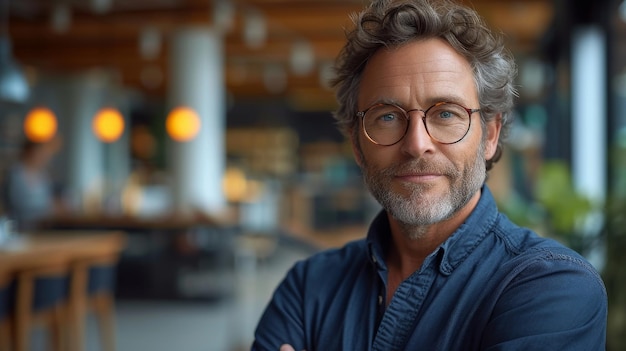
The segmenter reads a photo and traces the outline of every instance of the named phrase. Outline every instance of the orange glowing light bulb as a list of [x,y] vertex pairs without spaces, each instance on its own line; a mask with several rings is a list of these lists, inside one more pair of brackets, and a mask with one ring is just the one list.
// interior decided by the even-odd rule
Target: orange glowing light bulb
[[99,110],[94,117],[92,126],[94,134],[103,142],[110,143],[117,141],[123,133],[124,129],[124,121],[123,117],[119,111],[113,108],[104,108]]
[[33,142],[46,142],[52,139],[55,135],[57,131],[57,120],[55,115],[50,109],[43,107],[36,107],[29,112],[25,118],[23,126],[26,137]]
[[169,136],[175,141],[184,142],[190,141],[196,137],[200,130],[201,126],[201,121],[197,113],[193,109],[186,107],[177,107],[171,111],[166,120],[166,129]]

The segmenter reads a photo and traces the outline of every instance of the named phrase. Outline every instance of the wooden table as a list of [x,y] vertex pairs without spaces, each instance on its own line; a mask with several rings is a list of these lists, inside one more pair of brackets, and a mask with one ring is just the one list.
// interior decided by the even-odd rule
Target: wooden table
[[118,265],[116,288],[116,296],[121,299],[196,300],[215,301],[231,294],[231,284],[220,280],[213,280],[209,283],[189,288],[189,284],[180,284],[195,273],[221,274],[225,270],[230,269],[233,262],[235,237],[241,232],[236,222],[231,219],[229,215],[216,216],[199,213],[191,215],[177,215],[172,213],[155,218],[145,218],[126,216],[109,216],[103,215],[64,217],[58,217],[39,224],[48,230],[66,230],[85,231],[95,230],[122,231],[126,234],[127,245]]
[[[79,351],[83,349],[84,319],[87,302],[87,292],[88,272],[90,265],[100,262],[115,264],[125,244],[125,234],[120,231],[65,231],[50,231],[19,234],[0,247],[0,277],[6,280],[13,279],[17,282],[16,297],[13,324],[15,337],[12,341],[17,351],[28,349],[29,334],[34,316],[32,305],[34,293],[34,282],[37,277],[52,274],[66,274],[70,276],[68,300],[60,313],[56,311],[54,322],[69,330],[67,336],[57,335],[53,346],[58,349]],[[103,326],[107,333],[112,333],[112,326]],[[109,339],[106,349],[111,349],[114,342]]]
[[65,263],[80,259],[119,253],[123,249],[125,242],[125,234],[120,231],[106,231],[64,230],[62,231],[45,231],[20,234],[12,239],[5,245],[0,245],[0,274],[10,274],[26,269],[37,268],[44,266]]

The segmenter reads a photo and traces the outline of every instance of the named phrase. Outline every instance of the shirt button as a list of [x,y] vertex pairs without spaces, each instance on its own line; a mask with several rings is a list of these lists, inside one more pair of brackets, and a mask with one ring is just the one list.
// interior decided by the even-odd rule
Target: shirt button
[[382,305],[383,299],[382,295],[379,295],[378,298],[378,304],[381,305]]

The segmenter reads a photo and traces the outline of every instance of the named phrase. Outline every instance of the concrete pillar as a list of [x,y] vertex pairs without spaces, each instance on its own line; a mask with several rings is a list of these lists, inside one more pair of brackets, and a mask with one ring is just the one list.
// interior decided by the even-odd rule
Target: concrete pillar
[[193,140],[186,142],[178,142],[168,139],[168,166],[172,181],[172,198],[175,211],[185,213],[195,210],[200,210],[207,213],[218,212],[224,209],[226,203],[221,184],[225,166],[225,99],[223,71],[223,56],[222,39],[219,33],[208,28],[191,27],[182,29],[172,35],[169,56],[170,60],[168,102],[169,111],[175,107],[183,105],[196,111],[201,121],[201,128],[198,134]]

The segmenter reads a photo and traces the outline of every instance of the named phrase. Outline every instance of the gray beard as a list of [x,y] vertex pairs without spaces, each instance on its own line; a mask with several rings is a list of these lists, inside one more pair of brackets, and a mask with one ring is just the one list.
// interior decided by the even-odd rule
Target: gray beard
[[[369,190],[385,210],[404,228],[406,233],[410,233],[410,239],[416,239],[421,238],[428,226],[450,218],[466,205],[471,198],[482,186],[486,178],[486,173],[484,153],[485,145],[482,141],[474,159],[467,162],[463,171],[458,170],[451,166],[444,166],[434,165],[421,159],[415,160],[409,163],[394,166],[380,170],[373,169],[364,162],[363,172],[365,182]],[[431,186],[427,184],[419,184],[409,183],[404,185],[411,191],[409,197],[392,191],[391,186],[391,179],[397,174],[405,170],[442,173],[450,179],[450,189],[440,198],[435,198],[424,196]]]

